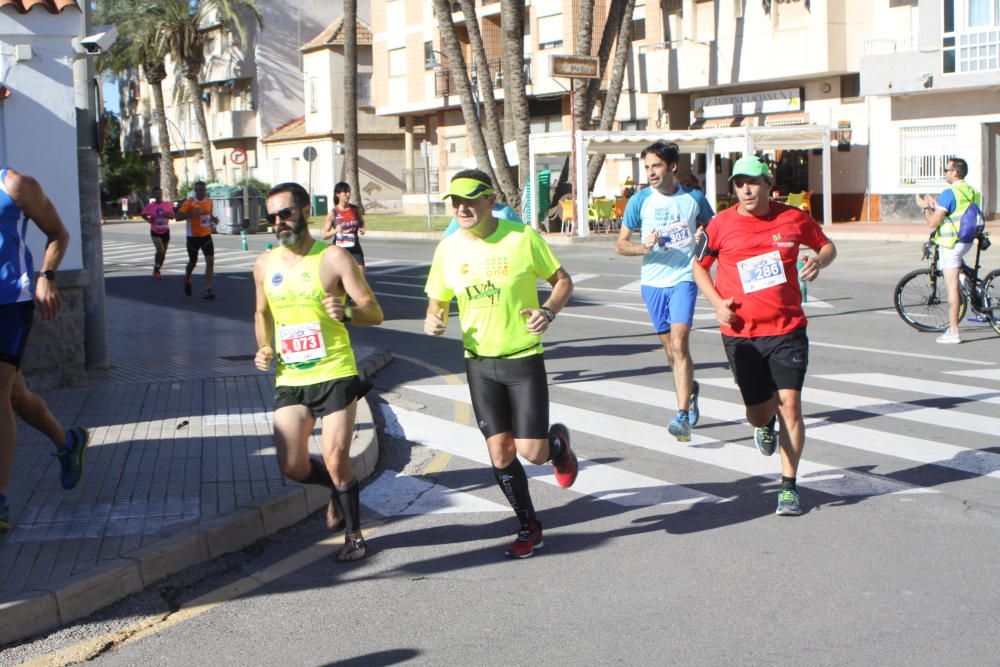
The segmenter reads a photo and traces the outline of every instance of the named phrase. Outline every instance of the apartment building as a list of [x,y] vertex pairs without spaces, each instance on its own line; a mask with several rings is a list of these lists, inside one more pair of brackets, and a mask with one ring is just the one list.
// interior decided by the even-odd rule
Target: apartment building
[[879,30],[864,41],[861,74],[861,92],[871,98],[872,148],[871,187],[881,200],[881,219],[903,219],[916,217],[913,193],[939,192],[944,189],[943,167],[948,156],[960,156],[969,163],[968,182],[983,191],[985,213],[993,220],[1000,216],[1000,168],[996,162],[1000,146],[1000,4],[995,0],[925,0],[906,2],[882,2],[873,3]]
[[[372,0],[372,12],[375,74],[373,86],[377,114],[399,118],[405,139],[404,208],[413,213],[426,211],[425,179],[437,195],[453,174],[475,162],[458,96],[449,73],[431,3],[427,0]],[[571,0],[532,0],[527,3],[525,22],[525,69],[532,133],[569,130],[571,120],[567,82],[549,76],[549,54],[574,53],[578,2]],[[479,0],[475,5],[494,84],[494,94],[499,103],[503,101],[501,7],[499,0]],[[620,127],[628,129],[644,126],[647,113],[642,99],[627,85],[619,106]],[[471,74],[471,47],[459,3],[453,3],[453,17]],[[645,42],[642,20],[648,2],[639,1],[636,8],[637,26],[636,46]],[[637,174],[635,160],[630,155],[620,169],[623,174]],[[607,15],[608,2],[596,0],[596,16]],[[607,176],[608,193],[619,187],[616,176]],[[539,166],[558,168],[562,161],[553,159]],[[443,212],[443,204],[432,196],[432,208]],[[619,165],[605,167],[605,174],[619,173]],[[595,42],[599,40],[603,24],[595,25]],[[420,148],[425,141],[429,149],[426,154]]]
[[[265,162],[263,139],[293,118],[305,114],[305,88],[300,47],[312,35],[319,35],[342,10],[342,1],[302,0],[292,3],[276,0],[256,0],[264,19],[261,31],[254,24],[249,26],[245,45],[224,25],[210,16],[202,26],[206,36],[206,57],[200,80],[217,181],[234,184],[242,179],[242,166],[231,163],[232,148],[246,152],[250,177],[266,181],[276,180],[270,164]],[[167,61],[168,78],[163,82],[169,137],[175,172],[182,183],[206,177],[194,114],[183,93],[183,84],[175,63]],[[152,120],[152,97],[144,78],[137,73],[123,83],[121,90],[122,117],[127,149],[140,149],[154,164],[160,151],[160,138]],[[368,2],[359,2],[359,18],[369,20]]]
[[[292,118],[263,139],[266,159],[270,166],[271,181],[293,180],[305,184],[313,195],[325,197],[329,207],[334,203],[333,192],[336,182],[347,180],[344,159],[345,64],[344,47],[345,27],[343,17],[338,17],[317,36],[302,46],[305,114]],[[358,154],[359,188],[358,199],[369,213],[401,212],[402,208],[403,133],[397,118],[375,115],[372,94],[372,31],[366,23],[359,20],[356,27],[358,50]],[[314,212],[323,213],[317,198]]]

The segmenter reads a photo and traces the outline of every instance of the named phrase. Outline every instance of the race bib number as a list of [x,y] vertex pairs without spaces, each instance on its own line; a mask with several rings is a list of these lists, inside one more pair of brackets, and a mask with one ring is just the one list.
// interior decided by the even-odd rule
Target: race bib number
[[356,236],[352,234],[338,234],[336,240],[336,245],[343,248],[353,248],[356,244]]
[[677,221],[666,226],[656,229],[657,241],[661,249],[680,249],[688,247],[691,243],[692,238],[689,223],[682,221]]
[[200,215],[200,228],[206,229],[211,227],[211,215]]
[[326,348],[319,322],[309,322],[301,324],[290,325],[279,327],[278,334],[281,357],[285,364],[300,363],[320,359],[326,356]]
[[787,282],[779,250],[770,252],[740,261],[737,265],[744,293],[747,294]]

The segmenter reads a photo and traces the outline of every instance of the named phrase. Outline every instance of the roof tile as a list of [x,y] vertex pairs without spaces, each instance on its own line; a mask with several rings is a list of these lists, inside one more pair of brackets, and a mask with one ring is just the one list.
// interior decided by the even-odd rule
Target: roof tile
[[[335,20],[329,25],[316,37],[301,47],[301,51],[307,51],[331,45],[344,45],[345,41],[345,36],[342,29],[344,20],[343,15]],[[373,34],[371,28],[363,20],[357,19],[357,43],[360,45],[371,45],[373,42]]]
[[0,0],[0,10],[10,7],[22,14],[26,13],[37,7],[39,7],[51,14],[58,14],[69,7],[73,7],[79,10],[78,0]]

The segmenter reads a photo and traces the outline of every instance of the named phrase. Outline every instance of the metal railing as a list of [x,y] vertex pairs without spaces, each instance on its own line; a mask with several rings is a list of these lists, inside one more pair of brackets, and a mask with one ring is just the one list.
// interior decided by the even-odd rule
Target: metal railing
[[[440,97],[451,95],[457,89],[448,65],[438,65],[434,70],[434,84],[435,96]],[[494,89],[500,89],[503,85],[503,59],[492,59],[487,62],[492,76]],[[525,85],[532,85],[531,68],[531,58],[524,58],[524,69]],[[471,68],[468,72],[469,79],[474,86],[478,85],[477,69]]]
[[907,35],[903,36],[883,36],[867,38],[863,40],[862,51],[863,55],[886,55],[897,52],[906,52],[915,50],[917,41],[915,35]]
[[[414,169],[404,169],[402,173],[403,190],[405,194],[426,194],[428,190],[427,182],[424,168],[416,168]],[[439,172],[438,168],[431,168],[429,171],[429,190],[431,194],[439,192]]]

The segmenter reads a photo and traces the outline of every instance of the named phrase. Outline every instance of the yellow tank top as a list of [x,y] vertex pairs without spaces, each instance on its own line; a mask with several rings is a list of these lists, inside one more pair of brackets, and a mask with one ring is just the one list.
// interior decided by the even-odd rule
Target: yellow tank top
[[269,253],[264,278],[265,293],[275,326],[274,345],[277,361],[276,386],[305,386],[352,376],[358,374],[348,332],[344,324],[328,316],[321,302],[325,295],[320,276],[321,255],[330,246],[315,241],[308,254],[292,267],[286,266],[282,259],[288,251],[283,248],[277,248]]

